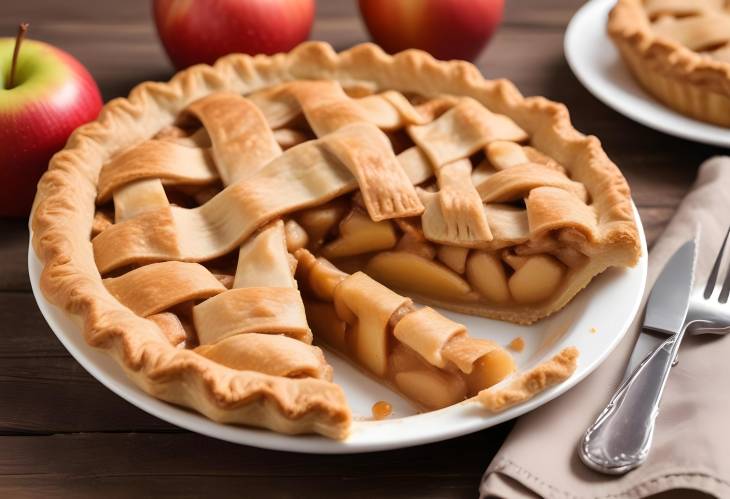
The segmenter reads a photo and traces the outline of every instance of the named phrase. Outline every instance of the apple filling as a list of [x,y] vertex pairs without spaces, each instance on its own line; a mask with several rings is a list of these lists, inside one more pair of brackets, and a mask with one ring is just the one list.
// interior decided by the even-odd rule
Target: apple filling
[[[416,308],[411,300],[390,290],[361,271],[348,276],[322,257],[317,258],[305,250],[298,250],[295,255],[298,260],[297,279],[302,289],[308,321],[316,337],[354,361],[376,376],[387,381],[408,397],[428,409],[436,409],[448,406],[478,394],[482,390],[496,384],[514,371],[515,365],[510,354],[493,341],[469,337],[464,326],[448,319],[430,307]],[[397,251],[382,255],[401,255]]]
[[588,262],[588,257],[569,243],[581,235],[548,235],[513,246],[491,249],[472,248],[434,243],[425,236],[417,219],[399,219],[396,223],[388,220],[373,222],[355,201],[350,209],[340,198],[337,203],[331,203],[296,214],[286,225],[288,246],[292,251],[304,247],[329,259],[335,267],[351,271],[361,270],[374,279],[387,286],[416,296],[441,303],[489,304],[502,307],[528,306],[543,303],[555,296],[570,279],[572,273],[579,271]]

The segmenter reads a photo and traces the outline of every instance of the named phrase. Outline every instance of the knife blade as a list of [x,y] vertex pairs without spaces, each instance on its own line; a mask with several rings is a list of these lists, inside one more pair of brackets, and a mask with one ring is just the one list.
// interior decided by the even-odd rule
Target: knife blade
[[655,350],[660,344],[666,340],[666,335],[670,335],[680,331],[684,324],[689,305],[693,284],[696,255],[696,241],[692,239],[681,246],[664,266],[651,291],[647,303],[644,321],[625,372],[624,378],[628,378],[649,353]]

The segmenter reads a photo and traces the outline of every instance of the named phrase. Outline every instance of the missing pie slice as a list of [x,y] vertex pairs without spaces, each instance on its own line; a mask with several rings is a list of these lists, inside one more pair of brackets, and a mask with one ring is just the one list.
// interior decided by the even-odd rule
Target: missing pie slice
[[453,322],[430,307],[416,308],[411,300],[392,291],[362,272],[349,275],[339,270],[324,258],[316,258],[304,248],[296,251],[298,279],[304,291],[305,308],[314,334],[326,344],[350,358],[427,409],[443,408],[471,397],[499,382],[515,370],[514,361],[508,352],[490,340],[471,338],[463,325]]
[[40,183],[32,219],[34,249],[44,263],[41,286],[49,299],[82,318],[88,343],[108,351],[140,387],[158,398],[196,410],[217,421],[255,425],[286,433],[316,432],[334,438],[345,438],[352,418],[341,388],[332,382],[332,370],[316,343],[335,350],[428,410],[441,408],[482,393],[515,371],[510,353],[490,340],[477,338],[430,306],[526,324],[555,313],[606,267],[635,265],[641,251],[627,183],[594,139],[572,130],[565,108],[542,98],[524,98],[506,81],[485,81],[474,67],[464,62],[439,62],[416,50],[390,57],[371,44],[337,54],[325,43],[308,43],[287,54],[270,57],[228,56],[212,67],[198,66],[177,74],[169,83],[146,83],[107,105],[98,120],[75,131]]

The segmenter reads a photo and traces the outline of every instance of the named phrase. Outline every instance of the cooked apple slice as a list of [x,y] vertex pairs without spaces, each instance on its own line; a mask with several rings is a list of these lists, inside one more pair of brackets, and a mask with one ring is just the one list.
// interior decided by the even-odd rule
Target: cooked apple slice
[[478,359],[473,366],[472,372],[467,374],[466,378],[469,395],[474,395],[478,393],[482,390],[498,383],[515,371],[516,367],[512,356],[505,350],[501,348],[497,348]]
[[327,258],[345,257],[393,248],[398,240],[392,224],[387,220],[376,222],[370,219],[369,215],[358,210],[354,210],[340,222],[340,231],[339,238],[322,247],[321,254]]
[[303,291],[319,299],[330,302],[332,301],[334,294],[334,290],[348,275],[338,269],[328,261],[323,258],[317,258],[306,250],[299,250],[294,253],[298,263],[296,270],[296,278]]
[[398,373],[394,377],[395,384],[405,395],[429,409],[439,409],[460,402],[466,398],[467,388],[463,378],[455,374],[442,371],[425,369]]
[[470,291],[470,285],[457,274],[445,266],[439,263],[408,252],[395,251],[381,253],[372,258],[367,265],[365,271],[375,279],[387,285],[398,289],[415,291],[428,296],[452,300],[463,300]]
[[534,255],[527,258],[526,262],[512,275],[509,281],[509,289],[514,299],[521,303],[535,303],[549,298],[555,291],[562,281],[565,269],[561,263],[552,256],[544,255]]
[[304,298],[304,302],[306,313],[308,323],[318,341],[320,340],[332,347],[343,352],[346,352],[346,330],[347,324],[337,316],[333,304]]
[[419,255],[430,260],[434,259],[436,255],[436,249],[433,243],[428,240],[423,232],[420,218],[412,218],[408,219],[395,219],[396,226],[404,233],[395,249],[401,251],[409,251]]
[[460,274],[465,272],[467,257],[469,253],[469,249],[467,248],[447,245],[440,245],[437,251],[437,255],[438,259],[454,271]]
[[414,232],[406,232],[401,238],[396,246],[396,250],[401,251],[410,252],[428,259],[431,260],[436,256],[437,251],[433,244],[429,243],[422,235],[418,235]]
[[295,217],[298,223],[302,226],[309,236],[311,244],[319,245],[347,213],[350,208],[346,200],[342,198],[338,198],[330,202],[313,208],[301,211]]
[[481,251],[475,251],[469,257],[466,263],[466,274],[468,282],[483,296],[488,300],[492,302],[501,304],[510,301],[511,297],[506,275],[503,265],[499,258],[492,254]]
[[565,348],[552,358],[515,377],[508,385],[497,388],[485,390],[479,393],[477,399],[492,412],[498,412],[514,405],[530,399],[536,394],[570,377],[575,371],[579,354],[578,349],[572,346]]
[[427,367],[425,360],[413,350],[399,342],[395,342],[389,357],[389,373],[397,373],[407,371],[411,371],[423,369]]
[[515,365],[510,353],[493,341],[484,339],[472,338],[465,334],[452,337],[442,349],[442,357],[454,364],[465,376],[469,391],[469,395],[473,395],[486,388],[500,381],[515,370]]

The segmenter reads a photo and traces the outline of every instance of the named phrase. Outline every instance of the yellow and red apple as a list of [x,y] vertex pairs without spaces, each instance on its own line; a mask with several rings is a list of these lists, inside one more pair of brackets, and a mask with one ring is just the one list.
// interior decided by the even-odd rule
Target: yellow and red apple
[[153,9],[159,36],[173,64],[179,69],[198,63],[212,64],[221,56],[236,52],[251,54],[271,54],[288,51],[308,38],[313,21],[315,8],[314,0],[154,0]]
[[96,118],[102,106],[102,100],[97,86],[90,74],[78,61],[66,52],[40,41],[27,40],[19,48],[13,83],[9,82],[16,38],[0,38],[0,141],[0,216],[25,216],[29,213],[38,180],[46,168],[52,155],[63,147],[70,133],[80,125]]
[[410,48],[422,49],[443,60],[456,59],[473,60],[485,46],[501,22],[504,6],[504,0],[359,0],[360,11],[373,40],[389,53],[394,53]]

